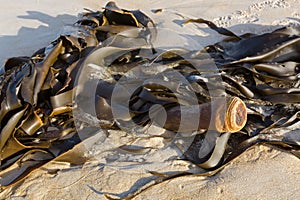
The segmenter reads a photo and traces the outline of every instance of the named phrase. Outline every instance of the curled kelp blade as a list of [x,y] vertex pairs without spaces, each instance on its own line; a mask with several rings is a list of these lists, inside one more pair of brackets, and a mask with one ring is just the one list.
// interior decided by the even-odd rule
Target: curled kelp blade
[[224,28],[218,27],[213,23],[209,21],[200,18],[198,19],[189,19],[184,23],[204,23],[214,30],[223,35],[230,36],[232,37],[232,39],[226,40],[209,47],[215,50],[214,54],[218,54],[222,56],[224,60],[234,60],[233,63],[248,62],[259,62],[263,61],[276,62],[283,62],[284,60],[291,61],[299,61],[299,33],[299,27],[294,28],[290,27],[286,28],[281,28],[276,30],[271,33],[267,33],[260,35],[250,35],[246,34],[243,36],[238,36],[231,32],[231,31]]
[[[150,18],[141,11],[137,10],[128,11],[130,10],[121,9],[117,6],[115,2],[108,2],[103,11],[102,16],[102,24],[96,28],[97,33],[96,34],[102,37],[109,38],[115,40],[125,40],[129,37],[143,37],[148,44],[152,44],[153,40],[156,38],[157,32],[156,27],[154,23],[151,18]],[[105,45],[111,45],[112,42],[115,44],[117,42],[115,41],[105,41]],[[115,39],[109,37],[115,35],[119,35]]]
[[14,164],[7,168],[3,170],[1,170],[0,174],[1,178],[0,183],[1,181],[1,187],[10,185],[11,184],[21,179],[31,171],[35,168],[39,167],[50,160],[54,157],[46,151],[40,150],[31,150],[27,152],[24,155],[18,159]]
[[221,27],[216,26],[213,22],[200,18],[196,19],[190,19],[185,21],[184,24],[193,23],[202,23],[208,25],[210,28],[223,35],[230,36],[236,39],[240,40],[241,38],[229,30]]
[[17,66],[20,67],[29,62],[30,58],[31,57],[12,57],[14,58],[10,58],[6,60],[5,64],[3,69],[6,71],[8,71],[9,69],[13,69],[12,68]]
[[198,165],[200,167],[204,169],[211,169],[216,167],[222,163],[228,140],[231,135],[229,132],[221,134],[221,133],[213,131],[208,131],[204,135],[200,135],[196,136],[194,141],[186,152],[184,153],[188,160],[190,160],[194,163]]
[[137,27],[142,26],[146,27],[155,26],[154,22],[149,17],[139,10],[129,11],[130,10],[120,9],[116,4],[116,3],[111,1],[111,2],[106,3],[108,4],[103,8],[105,9],[103,13],[103,14],[105,18],[109,24],[118,24],[131,26],[135,26]]
[[[1,184],[7,186],[15,183],[26,177],[33,170],[52,159],[64,155],[60,158],[71,163],[79,163],[72,149],[75,145],[81,141],[75,128],[72,111],[73,101],[73,92],[76,76],[79,71],[80,62],[97,46],[102,44],[108,38],[119,34],[124,38],[133,36],[130,32],[133,28],[139,31],[144,31],[144,36],[151,38],[155,31],[147,29],[155,26],[152,20],[140,11],[127,11],[123,13],[119,13],[124,20],[120,23],[116,23],[114,15],[109,14],[105,16],[107,8],[102,11],[91,11],[84,14],[81,17],[75,24],[66,26],[63,31],[61,36],[46,47],[37,51],[30,57],[16,57],[8,59],[1,70],[0,79],[0,100],[1,104],[0,119],[1,140],[0,144],[1,158],[0,166],[3,171],[1,175],[3,181]],[[34,154],[38,152],[37,158],[33,158],[34,162],[27,162],[18,169],[15,168],[18,160],[25,156]],[[43,153],[51,155],[48,159],[38,159]],[[98,105],[103,106],[104,101],[100,99]],[[137,24],[130,24],[131,20],[137,21]],[[107,23],[109,21],[114,24]]]

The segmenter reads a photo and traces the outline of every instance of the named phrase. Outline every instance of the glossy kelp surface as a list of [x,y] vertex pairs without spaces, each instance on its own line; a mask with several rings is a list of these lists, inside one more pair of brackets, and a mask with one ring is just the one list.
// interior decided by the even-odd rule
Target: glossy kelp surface
[[[155,48],[152,43],[157,34],[154,22],[142,12],[138,10],[130,11],[118,8],[113,2],[109,2],[102,11],[88,11],[74,24],[65,28],[65,33],[46,47],[39,50],[30,57],[17,57],[8,59],[3,67],[4,71],[0,77],[1,101],[0,120],[1,124],[0,145],[1,161],[0,166],[1,188],[5,189],[21,180],[33,171],[51,160],[60,160],[74,164],[82,164],[88,160],[77,148],[83,140],[79,135],[75,125],[73,113],[74,105],[74,91],[79,86],[76,77],[84,71],[81,67],[87,58],[98,63],[99,56],[94,56],[101,50],[101,62],[106,64],[94,66],[100,71],[100,75],[95,75],[98,79],[95,97],[96,118],[94,125],[106,130],[119,130],[120,124],[124,129],[120,130],[139,137],[133,130],[132,124],[126,125],[128,117],[120,112],[118,119],[114,116],[112,102],[113,93],[117,85],[124,82],[128,85],[137,83],[136,76],[124,75],[137,66],[144,66],[145,71],[139,71],[139,87],[130,95],[129,106],[130,120],[146,130],[153,124],[150,114],[152,105],[162,105],[169,121],[165,124],[161,124],[162,132],[151,132],[147,137],[161,137],[167,140],[178,132],[189,133],[194,140],[183,153],[185,159],[206,170],[201,176],[210,176],[216,173],[251,146],[267,143],[299,157],[300,47],[300,27],[284,27],[269,33],[259,35],[250,33],[238,35],[224,28],[218,27],[211,22],[203,19],[189,19],[185,23],[203,23],[219,33],[226,36],[224,40],[195,51],[180,49],[164,51]],[[207,104],[211,105],[223,99],[238,99],[245,103],[245,109],[238,108],[235,120],[247,119],[237,131],[224,130],[224,124],[231,120],[231,116],[222,111],[220,115],[207,122],[209,126],[203,126],[205,119],[199,124],[192,124],[179,129],[178,122],[181,116],[197,116],[197,110],[201,111],[201,105]],[[129,143],[118,146],[123,151],[134,154],[147,154],[149,147],[133,148]],[[188,174],[188,172],[168,174],[151,171],[152,176],[157,176],[160,181]],[[168,77],[175,71],[187,80],[183,83],[182,78]],[[155,82],[146,82],[149,76],[155,77]],[[222,129],[213,124],[220,119]],[[86,119],[83,114],[82,123],[86,125]],[[183,110],[183,106],[195,108]],[[82,86],[88,88],[88,81]],[[160,115],[160,109],[153,114]],[[140,54],[147,49],[148,54]],[[196,96],[196,101],[192,100],[191,96]],[[212,109],[212,115],[217,112]],[[87,133],[86,138],[92,136]],[[243,117],[246,110],[247,116]]]

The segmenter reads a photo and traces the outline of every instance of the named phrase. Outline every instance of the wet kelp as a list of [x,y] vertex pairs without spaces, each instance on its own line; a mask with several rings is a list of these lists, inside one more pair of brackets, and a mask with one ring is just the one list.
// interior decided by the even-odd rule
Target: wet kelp
[[[81,141],[76,131],[72,114],[72,97],[75,79],[81,61],[97,46],[105,46],[104,41],[113,35],[136,27],[137,30],[148,31],[147,27],[154,27],[154,22],[139,10],[132,11],[120,10],[113,2],[109,2],[106,6],[103,12],[97,11],[95,12],[91,11],[84,13],[76,23],[70,26],[66,26],[64,33],[57,39],[48,46],[37,51],[30,57],[18,57],[8,59],[3,68],[0,81],[1,95],[0,94],[1,106],[0,117],[1,127],[0,142],[1,162],[0,164],[1,188],[9,185],[23,178],[33,170],[71,149]],[[68,161],[75,164],[79,164],[77,158]]]
[[[169,140],[175,136],[190,137],[194,140],[187,148],[182,148],[183,158],[208,171],[201,176],[208,176],[215,173],[251,146],[263,143],[267,143],[299,157],[299,146],[300,58],[300,27],[284,27],[269,33],[258,35],[250,33],[237,35],[226,29],[218,27],[211,22],[203,19],[189,19],[185,23],[203,23],[224,36],[228,36],[224,40],[206,47],[198,51],[192,51],[185,49],[166,50],[158,49],[152,44],[157,34],[154,22],[139,10],[131,11],[118,8],[113,2],[109,2],[103,11],[86,11],[75,24],[65,27],[65,33],[46,47],[39,50],[30,57],[18,57],[8,59],[4,66],[0,78],[0,100],[1,104],[0,117],[1,126],[0,143],[1,162],[0,167],[1,185],[3,189],[21,180],[34,170],[54,159],[61,159],[72,164],[82,164],[89,158],[75,157],[76,147],[82,140],[76,128],[72,111],[75,106],[73,92],[79,87],[87,89],[89,85],[80,86],[76,78],[80,73],[90,73],[98,79],[93,101],[95,102],[96,117],[94,125],[106,129],[128,131],[134,138],[157,136]],[[200,124],[191,124],[182,128],[172,121],[183,116],[197,115],[195,111],[204,104],[212,105],[223,99],[232,99],[238,99],[245,103],[248,121],[235,131],[205,127]],[[114,90],[129,89],[118,86],[138,84],[129,97],[129,116],[122,113],[122,98],[115,101]],[[125,143],[118,147],[129,153],[147,153],[147,148],[133,148]],[[164,174],[157,172],[150,172],[161,181],[189,173]],[[163,116],[162,108],[166,111],[167,123],[163,124],[152,120],[151,116]],[[90,65],[95,71],[81,68],[87,60],[93,61],[94,65]],[[147,131],[153,124],[161,126],[160,132]],[[144,134],[135,134],[135,126],[144,127]],[[127,74],[136,67],[140,66],[137,76]],[[119,105],[120,111],[116,117],[112,107]],[[239,108],[237,118],[243,115],[244,110]],[[153,105],[162,105],[155,110],[151,109]],[[90,123],[83,116],[82,124]],[[224,115],[223,125],[229,116]],[[195,108],[183,110],[184,106]],[[151,82],[147,81],[149,77],[154,77]],[[174,77],[174,71],[181,75]]]

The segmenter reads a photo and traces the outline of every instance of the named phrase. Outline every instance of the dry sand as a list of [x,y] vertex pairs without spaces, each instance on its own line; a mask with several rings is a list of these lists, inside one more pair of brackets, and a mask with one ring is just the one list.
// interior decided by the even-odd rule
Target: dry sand
[[[152,187],[138,195],[135,199],[299,199],[300,193],[300,160],[291,155],[266,146],[257,146],[250,149],[215,176],[206,179],[194,176],[186,176],[173,179]],[[188,162],[172,160],[165,162],[155,162],[155,165],[140,165],[138,159],[134,162],[128,163],[128,158],[109,164],[104,160],[105,156],[111,157],[115,155],[103,155],[103,150],[106,146],[95,142],[89,153],[94,155],[97,159],[83,166],[71,167],[65,163],[51,163],[30,175],[21,186],[13,190],[8,190],[0,194],[0,198],[7,199],[105,199],[104,194],[116,194],[112,197],[123,197],[145,185],[153,184],[153,179],[147,170],[169,171],[200,171]],[[193,0],[181,1],[177,0],[167,1],[158,0],[136,1],[131,0],[125,1],[117,0],[118,6],[130,9],[140,9],[146,13],[162,28],[167,28],[190,35],[203,46],[218,41],[221,37],[210,31],[204,26],[189,25],[185,28],[176,23],[183,18],[175,13],[176,12],[188,17],[194,16],[212,20],[217,24],[228,28],[238,34],[249,32],[259,33],[268,32],[282,25],[291,25],[300,24],[299,0],[251,0],[247,1],[235,0],[230,1],[224,0],[207,1],[201,0]],[[5,58],[20,55],[29,55],[39,48],[44,46],[57,37],[62,29],[63,25],[76,21],[77,13],[83,11],[82,8],[98,9],[105,5],[106,1],[76,0],[67,3],[56,0],[30,0],[24,1],[12,0],[8,1],[0,0],[1,4],[0,20],[0,65],[4,62]],[[168,149],[152,155],[151,159],[161,160],[172,157],[176,152]],[[157,8],[164,8],[165,12],[155,15],[150,11]],[[160,141],[152,141],[155,145],[161,145]]]

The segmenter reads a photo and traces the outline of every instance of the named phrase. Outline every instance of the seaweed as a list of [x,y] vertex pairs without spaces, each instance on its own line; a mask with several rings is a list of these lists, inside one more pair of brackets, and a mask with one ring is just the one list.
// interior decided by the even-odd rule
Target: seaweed
[[[48,46],[39,50],[30,57],[16,57],[8,59],[3,68],[3,72],[0,76],[0,150],[1,160],[0,165],[1,189],[5,189],[21,181],[33,171],[52,160],[61,160],[74,164],[81,164],[90,159],[79,151],[82,141],[94,135],[89,132],[93,127],[100,127],[104,130],[116,130],[124,132],[130,136],[127,142],[141,138],[162,137],[167,141],[182,134],[194,140],[186,149],[182,149],[184,158],[206,170],[201,176],[211,176],[218,172],[249,148],[261,144],[268,144],[299,157],[299,137],[290,137],[292,131],[299,131],[300,95],[300,27],[283,27],[272,32],[259,35],[253,34],[238,35],[205,19],[189,19],[185,23],[203,23],[227,38],[197,51],[182,49],[165,50],[157,49],[152,43],[158,35],[155,24],[149,17],[139,10],[130,11],[118,8],[114,2],[110,2],[100,11],[88,11],[82,14],[79,20],[67,28],[63,34]],[[133,154],[146,154],[155,148],[136,146],[126,142],[113,149]],[[187,172],[168,174],[153,171],[149,173],[158,178],[156,183],[176,177],[191,174]],[[79,110],[80,104],[74,101],[74,94],[85,98],[82,102],[92,102],[95,113]],[[84,94],[95,87],[95,93],[91,100]],[[84,73],[90,78],[82,83],[77,78]],[[145,189],[144,188],[127,197],[132,197]],[[79,117],[75,119],[74,112],[79,112]],[[91,79],[97,79],[94,87]],[[91,129],[77,129],[81,127],[87,127]]]

